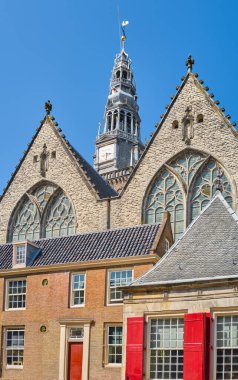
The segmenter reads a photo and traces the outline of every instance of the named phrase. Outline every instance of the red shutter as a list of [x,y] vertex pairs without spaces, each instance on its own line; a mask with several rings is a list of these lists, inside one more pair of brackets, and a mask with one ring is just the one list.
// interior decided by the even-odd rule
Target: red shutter
[[184,361],[183,380],[205,380],[206,353],[206,313],[196,313],[194,314],[186,314],[184,317]]
[[126,380],[142,380],[143,374],[143,351],[144,329],[144,317],[133,317],[127,319],[127,333],[126,356]]

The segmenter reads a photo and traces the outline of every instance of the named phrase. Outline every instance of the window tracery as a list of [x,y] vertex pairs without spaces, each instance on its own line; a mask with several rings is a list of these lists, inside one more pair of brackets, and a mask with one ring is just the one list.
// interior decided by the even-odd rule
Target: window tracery
[[147,199],[146,206],[146,223],[152,224],[153,223],[162,223],[163,219],[163,215],[164,211],[170,212],[171,216],[171,226],[175,237],[179,237],[184,228],[184,216],[183,195],[177,180],[173,174],[166,169],[163,169],[160,173],[152,187],[150,194]]
[[50,183],[46,183],[35,188],[24,195],[21,202],[13,213],[9,227],[9,232],[8,241],[36,240],[42,237],[47,237],[69,235],[75,233],[76,220],[72,204],[65,194],[55,185]]
[[62,191],[56,195],[48,208],[45,225],[45,237],[52,237],[72,235],[75,231],[75,217],[71,202],[65,195]]
[[[209,201],[214,195],[216,191],[217,172],[220,167],[216,161],[211,158],[200,173],[198,174],[191,192],[191,220],[198,216],[203,209],[209,202]],[[223,189],[222,193],[224,197],[230,206],[232,206],[232,194],[231,186],[223,170],[222,169],[221,176],[221,181]]]
[[232,187],[224,170],[218,162],[213,158],[205,154],[188,149],[169,161],[160,171],[152,186],[150,191],[145,200],[145,222],[150,224],[155,223],[161,223],[163,220],[163,211],[169,211],[171,215],[171,225],[175,241],[181,235],[188,224],[197,216],[198,216],[206,205],[214,195],[217,189],[218,174],[219,172],[219,183],[222,184],[222,194],[228,203],[232,208]]

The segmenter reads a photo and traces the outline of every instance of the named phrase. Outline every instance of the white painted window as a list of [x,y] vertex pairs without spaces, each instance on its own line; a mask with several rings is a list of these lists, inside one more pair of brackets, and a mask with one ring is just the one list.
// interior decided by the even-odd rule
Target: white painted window
[[217,316],[216,321],[216,380],[227,379],[238,379],[238,315],[228,315],[224,316]]
[[22,368],[23,366],[24,350],[24,329],[10,329],[10,328],[6,330],[6,360],[7,368]]
[[6,293],[6,309],[24,309],[26,306],[26,290],[27,286],[26,279],[10,279],[12,280],[7,280]]
[[150,342],[149,347],[149,379],[183,379],[183,342],[184,322],[182,318],[157,318],[150,320],[150,325],[149,338]]
[[105,351],[106,349],[105,356],[105,364],[110,365],[120,365],[122,362],[122,325],[117,325],[111,324],[106,326],[106,342]]
[[16,264],[26,264],[26,245],[18,245],[20,246],[16,246]]
[[80,306],[84,306],[85,302],[85,273],[76,273],[72,275],[72,281],[71,285],[72,289],[71,294],[71,306],[74,307]]
[[109,271],[108,274],[109,277],[108,282],[109,283],[108,290],[108,303],[112,304],[121,303],[123,302],[123,294],[121,289],[120,291],[120,287],[128,285],[132,280],[133,278],[132,279],[133,274],[131,269],[127,270],[123,270]]

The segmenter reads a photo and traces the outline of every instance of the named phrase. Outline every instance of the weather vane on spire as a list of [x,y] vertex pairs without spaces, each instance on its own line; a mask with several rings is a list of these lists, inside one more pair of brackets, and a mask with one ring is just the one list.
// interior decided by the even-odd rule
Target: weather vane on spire
[[126,39],[125,27],[129,24],[129,21],[122,21],[121,26],[121,30],[122,34],[121,35],[121,41],[122,45],[121,46],[122,50],[124,50],[124,46]]

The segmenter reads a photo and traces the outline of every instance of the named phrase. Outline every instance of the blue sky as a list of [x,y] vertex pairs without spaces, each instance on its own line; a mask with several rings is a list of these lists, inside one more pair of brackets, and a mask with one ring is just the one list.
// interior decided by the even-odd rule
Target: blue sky
[[91,162],[94,151],[94,145],[99,121],[103,121],[103,114],[109,86],[109,81],[115,55],[119,50],[117,7],[119,6],[121,19],[129,20],[126,49],[132,59],[140,109],[142,134],[143,138],[148,137],[170,100],[170,96],[176,93],[175,87],[181,83],[180,77],[186,73],[185,62],[188,54],[192,54],[196,62],[194,70],[220,101],[232,117],[232,121],[238,119],[237,97],[238,81],[237,69],[238,51],[238,35],[237,26],[238,0],[232,0],[121,0],[0,0],[0,108],[1,112],[0,167],[0,189],[4,188],[11,174],[44,116],[44,102],[49,98],[53,104],[53,114],[65,134],[72,144]]

